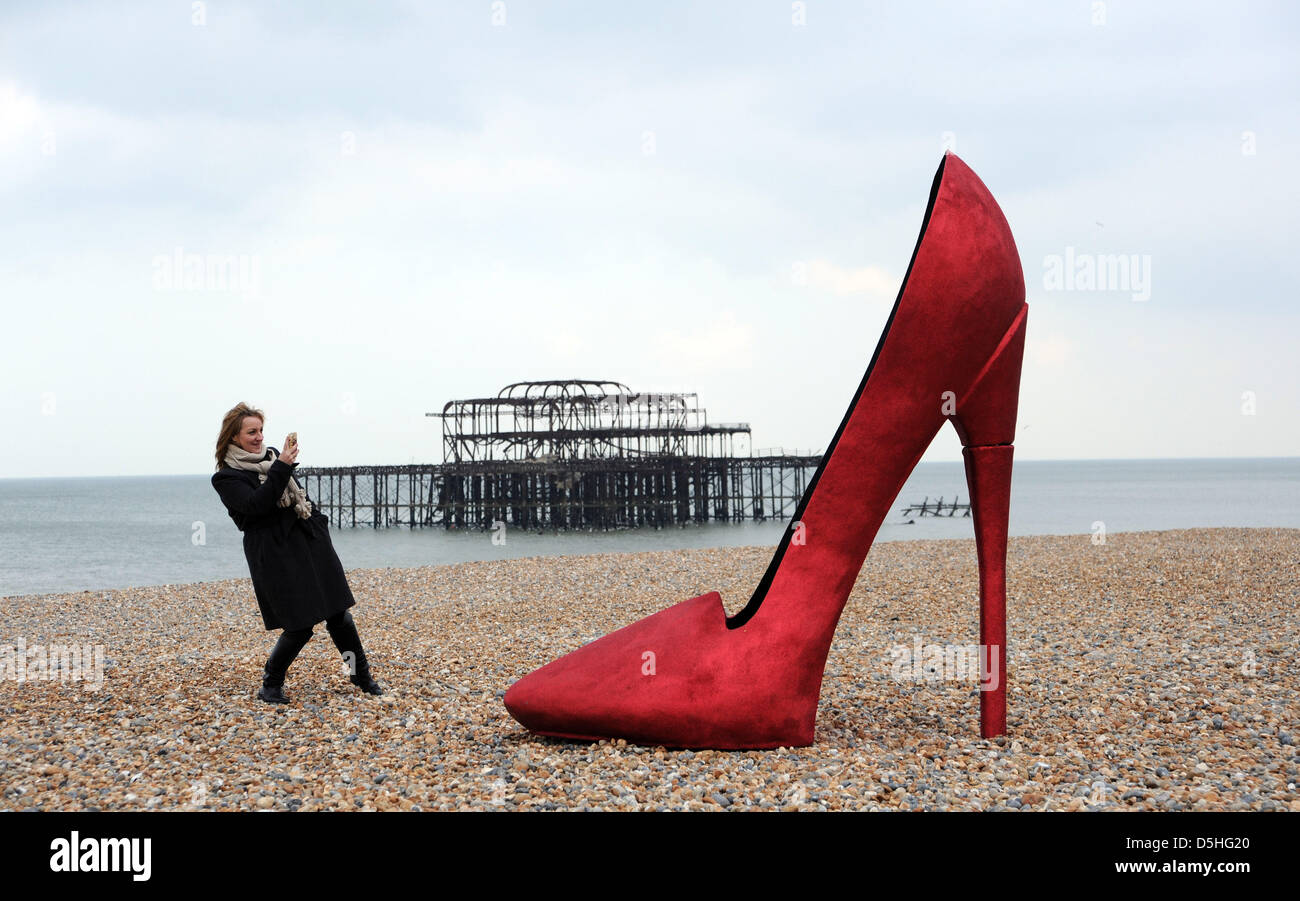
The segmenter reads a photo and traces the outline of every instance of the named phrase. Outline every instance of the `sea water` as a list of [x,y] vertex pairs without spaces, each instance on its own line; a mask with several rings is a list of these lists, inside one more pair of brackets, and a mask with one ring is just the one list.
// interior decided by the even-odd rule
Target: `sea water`
[[[198,582],[249,576],[240,537],[206,475],[188,476],[0,479],[0,596]],[[1088,540],[1100,533],[1224,526],[1300,528],[1300,458],[1101,461],[1016,461],[1009,528],[1012,535],[1065,534]],[[786,521],[705,524],[592,532],[446,530],[442,528],[331,528],[333,542],[345,568],[412,567],[476,560],[746,545],[776,547]],[[972,521],[959,509],[954,516],[903,515],[903,508],[923,501],[965,504],[968,500],[962,463],[921,463],[898,496],[878,534],[877,541],[973,537]]]

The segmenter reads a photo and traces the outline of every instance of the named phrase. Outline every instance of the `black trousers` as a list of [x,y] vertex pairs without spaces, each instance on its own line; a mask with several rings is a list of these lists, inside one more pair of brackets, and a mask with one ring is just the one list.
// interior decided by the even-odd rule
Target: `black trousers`
[[[349,609],[325,619],[326,627],[336,647],[342,655],[352,675],[362,677],[369,675],[369,668],[356,626]],[[273,649],[265,667],[263,682],[266,686],[281,686],[290,665],[313,635],[313,627],[296,630],[284,630]]]

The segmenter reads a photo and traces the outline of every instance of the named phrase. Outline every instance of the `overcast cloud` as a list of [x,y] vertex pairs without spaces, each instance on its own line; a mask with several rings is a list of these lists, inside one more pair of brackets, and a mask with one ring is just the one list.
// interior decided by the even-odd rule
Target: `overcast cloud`
[[[306,466],[440,461],[440,425],[423,415],[456,398],[490,396],[512,381],[573,377],[619,380],[642,392],[696,391],[711,420],[750,422],[754,447],[825,448],[869,361],[916,241],[932,175],[948,145],[978,173],[1001,203],[1020,248],[1031,307],[1017,459],[1295,455],[1300,452],[1297,284],[1297,7],[1283,3],[567,3],[208,3],[5,4],[0,13],[0,293],[4,307],[0,410],[13,429],[0,449],[0,477],[209,472],[220,415],[240,399],[267,410],[270,444],[297,429]],[[1067,290],[1050,284],[1052,259],[1070,254],[1136,256],[1145,281],[1121,290]],[[226,283],[185,284],[185,255],[234,264]],[[960,444],[947,428],[926,459],[959,459]]]

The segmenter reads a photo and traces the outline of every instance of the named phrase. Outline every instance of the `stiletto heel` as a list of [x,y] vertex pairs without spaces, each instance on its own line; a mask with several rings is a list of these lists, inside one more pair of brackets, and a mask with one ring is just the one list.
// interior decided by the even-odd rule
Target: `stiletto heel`
[[979,575],[980,617],[980,736],[989,738],[1006,733],[1006,649],[1005,570],[1014,436],[1027,316],[1026,305],[973,388],[969,397],[957,404],[951,420],[961,440],[975,533]]
[[998,689],[981,692],[982,732],[1004,728],[1005,551],[1012,448],[1027,308],[1019,256],[1005,218],[986,186],[958,157],[948,151],[936,171],[917,243],[893,308],[870,363],[759,584],[743,610],[729,617],[716,590],[677,604],[583,646],[525,676],[508,689],[503,702],[513,717],[536,734],[588,740],[619,737],[652,746],[729,749],[811,745],[823,672],[836,625],[876,533],[907,478],[946,420],[952,421],[962,440],[975,519],[980,564],[982,641],[997,648],[987,669],[997,666]]
[[1005,568],[1013,445],[965,447],[963,453],[974,522],[979,575],[980,617],[980,715],[981,737],[988,738],[1006,733],[1006,661]]

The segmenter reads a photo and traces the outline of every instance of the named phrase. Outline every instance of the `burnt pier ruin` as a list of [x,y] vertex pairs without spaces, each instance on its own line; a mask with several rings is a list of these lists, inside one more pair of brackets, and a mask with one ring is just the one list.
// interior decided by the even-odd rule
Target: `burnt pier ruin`
[[748,423],[709,423],[695,393],[641,394],[615,381],[572,379],[511,383],[494,397],[449,401],[440,412],[425,414],[442,420],[442,463],[299,469],[295,476],[335,526],[491,528],[496,524],[533,529],[604,529],[724,521],[789,519],[821,459],[819,454],[778,449],[752,450]]

